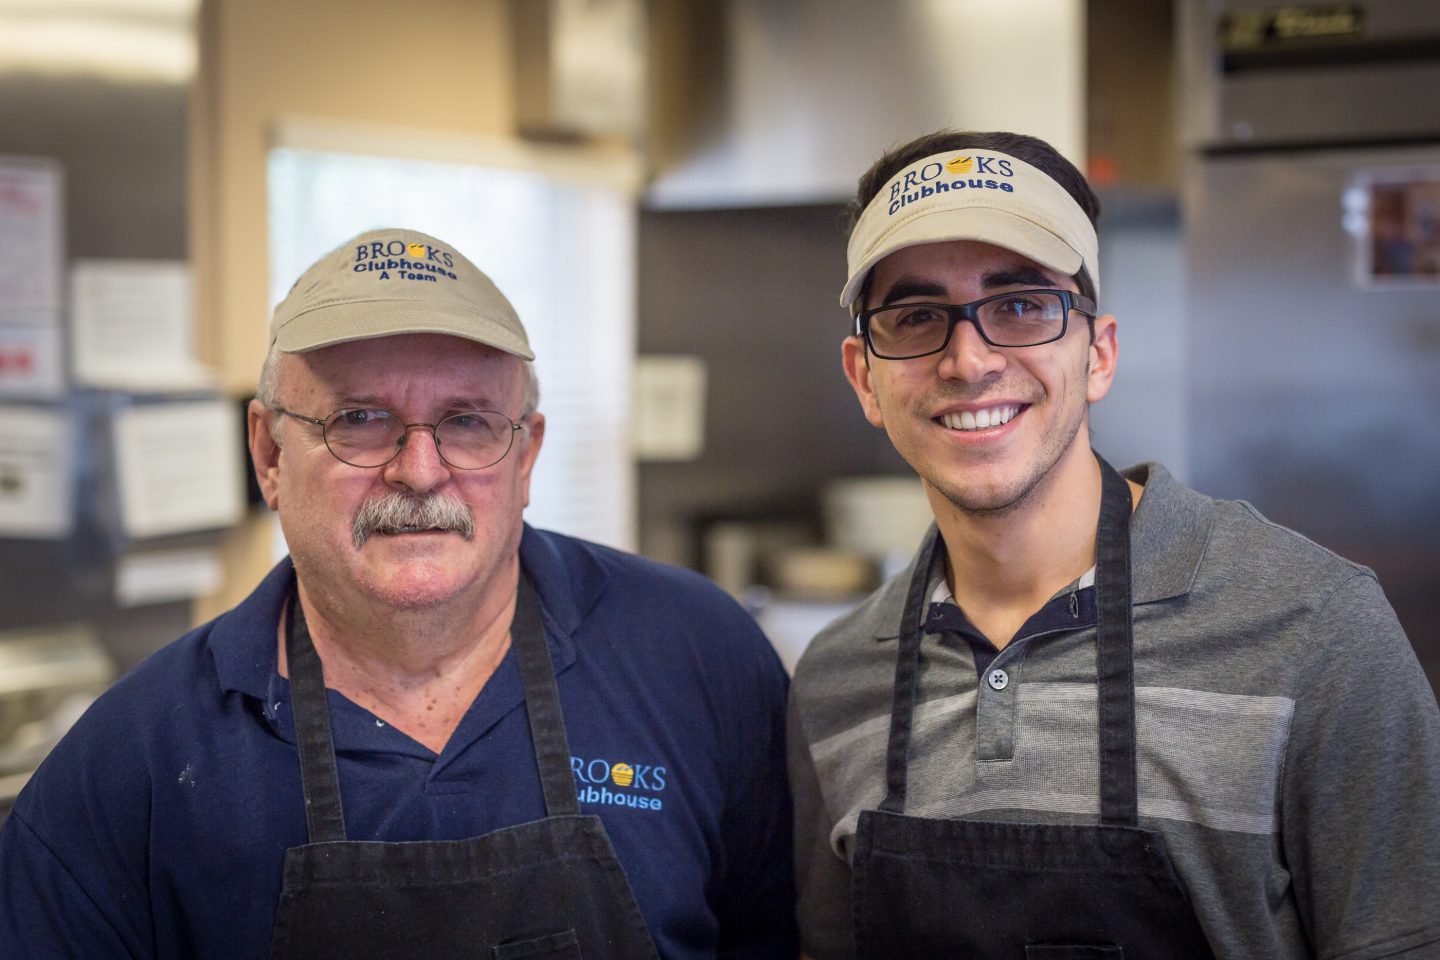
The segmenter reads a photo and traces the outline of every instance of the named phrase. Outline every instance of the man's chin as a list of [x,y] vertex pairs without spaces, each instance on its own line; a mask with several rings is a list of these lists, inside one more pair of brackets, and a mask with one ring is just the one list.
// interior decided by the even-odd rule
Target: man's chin
[[[353,581],[360,592],[384,604],[401,608],[423,607],[445,602],[462,592],[470,580],[467,562],[456,550],[465,543],[456,534],[390,538],[375,536],[358,551],[353,572]],[[412,542],[421,539],[428,541],[418,545]]]
[[1036,470],[1032,464],[995,463],[983,466],[977,465],[970,469],[952,471],[946,475],[926,478],[926,485],[932,493],[932,506],[938,506],[933,498],[937,495],[958,511],[978,519],[1002,517],[1022,508],[1031,500],[1044,477],[1044,471]]
[[970,487],[960,487],[950,484],[937,490],[950,504],[963,513],[980,518],[1005,516],[1023,507],[1033,494],[1034,485],[1018,485],[1011,487],[989,487],[982,485]]
[[365,585],[364,592],[378,604],[400,611],[431,609],[445,604],[457,598],[462,593],[462,586],[457,582],[398,577],[371,581]]

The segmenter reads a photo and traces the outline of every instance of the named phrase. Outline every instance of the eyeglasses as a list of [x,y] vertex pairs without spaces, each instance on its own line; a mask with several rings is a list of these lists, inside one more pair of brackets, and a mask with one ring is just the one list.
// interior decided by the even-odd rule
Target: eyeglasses
[[1036,346],[1060,339],[1066,333],[1069,310],[1074,310],[1090,318],[1096,317],[1096,305],[1093,300],[1071,291],[1040,289],[1004,293],[963,304],[909,303],[882,306],[862,311],[856,315],[854,334],[864,337],[871,352],[880,359],[909,359],[937,353],[946,348],[958,323],[965,321],[973,323],[984,342],[994,347],[1015,347]]
[[463,470],[484,469],[503,460],[512,447],[514,436],[524,426],[495,411],[468,411],[450,415],[435,423],[408,423],[390,411],[374,408],[340,409],[323,419],[308,417],[277,407],[275,412],[321,427],[326,448],[340,461],[361,468],[382,467],[396,458],[407,443],[410,429],[423,428],[431,431],[441,460],[450,467]]

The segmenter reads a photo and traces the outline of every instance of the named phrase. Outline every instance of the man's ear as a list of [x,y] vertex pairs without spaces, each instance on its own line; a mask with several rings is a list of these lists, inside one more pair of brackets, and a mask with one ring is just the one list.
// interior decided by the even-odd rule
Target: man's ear
[[1117,319],[1109,314],[1095,318],[1094,323],[1094,336],[1089,348],[1089,364],[1086,393],[1088,403],[1098,402],[1108,393],[1117,369],[1118,359]]
[[842,363],[845,374],[856,394],[866,418],[873,426],[883,428],[884,424],[881,410],[873,386],[871,369],[869,364],[864,337],[851,335],[842,342]]
[[281,448],[271,430],[278,417],[257,399],[252,399],[247,409],[248,444],[258,484],[267,505],[271,510],[278,510],[279,500],[279,460]]
[[530,481],[534,465],[543,444],[545,429],[545,416],[537,411],[526,418],[526,427],[516,444],[518,448],[515,452],[520,458],[519,469],[519,479],[523,489],[523,506],[529,506]]

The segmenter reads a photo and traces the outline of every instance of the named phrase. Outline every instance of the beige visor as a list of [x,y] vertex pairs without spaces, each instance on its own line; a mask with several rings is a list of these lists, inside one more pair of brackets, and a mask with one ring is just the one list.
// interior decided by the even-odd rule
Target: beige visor
[[1015,157],[989,150],[958,150],[923,158],[903,169],[870,201],[852,232],[847,250],[848,278],[839,300],[848,311],[859,296],[870,270],[888,255],[907,246],[957,240],[977,240],[1009,249],[1053,270],[1072,276],[1085,266],[1099,293],[1098,238],[1086,213],[1067,191],[1041,170]]

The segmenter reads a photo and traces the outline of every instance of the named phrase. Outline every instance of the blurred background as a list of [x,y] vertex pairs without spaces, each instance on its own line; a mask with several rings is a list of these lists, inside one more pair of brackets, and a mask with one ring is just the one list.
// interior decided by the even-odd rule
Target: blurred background
[[1121,318],[1121,376],[1093,416],[1096,447],[1114,463],[1156,460],[1208,495],[1251,500],[1264,514],[1377,571],[1433,683],[1440,683],[1440,402],[1440,6],[1428,0],[1277,4],[1244,0],[470,0],[0,0],[0,808],[71,720],[120,672],[246,595],[285,549],[246,472],[242,412],[266,352],[268,313],[310,261],[364,228],[402,224],[439,235],[464,250],[513,299],[533,336],[549,428],[528,520],[703,571],[747,604],[790,664],[811,635],[904,562],[930,519],[917,480],[861,415],[839,367],[847,200],[860,173],[888,147],[939,127],[1012,130],[1043,136],[1085,170],[1102,197],[1102,308]]

